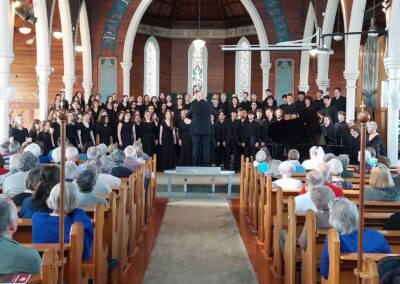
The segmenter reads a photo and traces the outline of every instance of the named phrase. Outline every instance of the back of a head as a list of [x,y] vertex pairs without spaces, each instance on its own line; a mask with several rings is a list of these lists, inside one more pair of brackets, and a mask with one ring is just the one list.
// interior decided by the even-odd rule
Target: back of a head
[[39,157],[41,154],[41,149],[39,145],[35,143],[31,143],[33,144],[29,144],[26,148],[25,146],[24,152],[30,152],[36,156],[37,157]]
[[142,157],[143,153],[143,148],[141,140],[138,140],[134,142],[133,145],[135,148],[136,152],[136,156],[138,157]]
[[60,182],[60,169],[56,166],[52,166],[44,168],[40,172],[40,179],[37,185],[36,190],[33,195],[31,204],[34,204],[34,208],[38,211],[46,211],[49,209],[47,205],[47,200],[53,187]]
[[11,141],[8,147],[9,153],[11,155],[19,152],[21,148],[21,146],[19,142],[17,141],[13,141],[12,143]]
[[65,164],[65,179],[70,180],[75,180],[79,173],[79,171],[78,166],[74,163],[76,162],[68,161]]
[[292,162],[288,161],[283,161],[279,166],[279,172],[282,177],[290,177],[293,173],[295,171],[295,167]]
[[99,149],[94,146],[90,146],[92,147],[89,147],[87,151],[87,155],[88,159],[95,159],[100,158],[100,153]]
[[370,146],[366,148],[366,152],[367,150],[370,154],[371,158],[376,158],[377,153],[376,152],[375,148],[371,146]]
[[380,189],[393,188],[394,186],[394,182],[391,174],[389,169],[383,164],[378,164],[376,167],[372,168],[370,177],[369,186],[376,189]]
[[298,150],[294,149],[290,149],[292,150],[289,150],[288,155],[288,160],[294,160],[296,161],[300,159],[300,155]]
[[14,169],[18,169],[19,167],[19,163],[21,155],[21,154],[17,153],[19,154],[14,154],[10,156],[9,164],[9,168],[10,170]]
[[330,217],[329,221],[331,226],[337,230],[341,234],[350,234],[357,230],[358,226],[358,210],[356,205],[347,198],[343,198],[339,199],[335,199],[330,205]]
[[343,171],[343,167],[341,162],[337,158],[333,158],[335,159],[332,159],[327,163],[329,167],[329,171],[331,175],[340,176]]
[[350,162],[349,156],[345,154],[340,154],[338,157],[339,161],[342,163],[343,169],[344,170],[346,170]]
[[261,150],[257,152],[255,156],[255,160],[259,163],[265,162],[266,160],[266,156],[267,158],[265,151]]
[[309,172],[306,174],[306,180],[307,190],[310,191],[310,189],[315,188],[313,187],[321,186],[324,184],[324,180],[322,174],[318,171],[314,170]]
[[[367,163],[372,159],[371,152],[366,150],[365,151],[365,162]],[[358,154],[358,161],[360,161],[361,153],[361,151],[359,151]]]
[[100,155],[100,158],[102,158],[106,156],[107,154],[107,150],[108,150],[106,145],[102,143],[102,144],[97,145],[96,147],[99,151]]
[[79,174],[76,180],[76,182],[81,192],[92,192],[93,190],[93,188],[96,183],[97,177],[96,173],[91,170],[85,170]]
[[19,170],[23,172],[26,172],[36,168],[39,166],[39,162],[38,157],[37,157],[30,152],[25,152],[21,154],[19,161]]
[[37,168],[36,169],[29,171],[25,179],[25,188],[32,191],[36,191],[37,188],[39,183],[41,180],[41,169]]
[[113,161],[112,157],[108,156],[107,156],[103,158],[102,161],[101,173],[110,174],[112,169],[115,165],[114,161]]
[[280,175],[279,171],[279,167],[282,162],[279,160],[274,160],[276,159],[272,160],[271,161],[270,166],[268,171],[267,174],[274,177],[278,177]]
[[[67,215],[77,208],[78,200],[77,190],[74,184],[72,183],[66,182],[65,184],[64,201],[64,213]],[[59,183],[53,187],[47,200],[47,204],[50,209],[59,214],[60,212],[60,192],[61,188]]]
[[325,182],[326,181],[327,181],[329,177],[330,172],[330,168],[328,164],[324,162],[319,162],[316,168],[316,171],[320,172]]
[[117,149],[115,150],[111,153],[111,157],[112,157],[116,166],[123,164],[123,163],[125,159],[125,155],[124,151],[120,150],[121,149]]
[[54,163],[60,163],[61,161],[61,147],[58,147],[52,150],[52,159]]
[[100,159],[96,158],[95,159],[91,159],[89,160],[85,163],[86,167],[86,170],[90,170],[94,172],[97,176],[100,172],[100,170],[102,166],[102,163]]
[[17,209],[14,203],[8,198],[0,197],[0,236],[4,236],[7,233],[8,229],[12,223],[16,222],[18,218],[17,211]]
[[78,158],[79,154],[79,152],[77,148],[73,146],[68,146],[65,151],[66,160],[69,161],[74,161]]
[[323,162],[327,163],[331,160],[337,157],[332,153],[326,153],[323,158]]
[[318,154],[318,147],[316,146],[312,146],[309,151],[310,159],[316,159]]
[[325,211],[323,212],[329,211],[329,205],[335,198],[334,194],[330,188],[324,185],[320,185],[322,186],[317,186],[312,189],[311,194],[311,200],[316,206],[320,211]]
[[134,146],[128,145],[130,146],[127,146],[124,150],[125,156],[128,158],[136,158],[136,150]]

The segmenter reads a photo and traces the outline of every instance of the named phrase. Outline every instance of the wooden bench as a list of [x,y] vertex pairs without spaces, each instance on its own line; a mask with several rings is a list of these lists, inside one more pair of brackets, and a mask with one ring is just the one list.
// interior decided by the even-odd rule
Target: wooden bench
[[53,249],[49,248],[43,253],[42,257],[41,266],[41,274],[39,275],[31,275],[31,276],[27,283],[30,284],[51,284],[58,283],[58,267],[54,265],[58,261],[58,257],[57,252]]

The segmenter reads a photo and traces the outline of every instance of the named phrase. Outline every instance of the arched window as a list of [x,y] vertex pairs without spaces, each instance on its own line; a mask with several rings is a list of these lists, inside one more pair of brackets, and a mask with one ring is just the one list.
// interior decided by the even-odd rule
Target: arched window
[[193,43],[189,46],[188,55],[188,87],[187,89],[188,93],[192,94],[194,89],[200,89],[203,93],[203,94],[207,95],[207,76],[208,56],[208,52],[206,46],[200,48],[196,48]]
[[[243,92],[248,92],[250,95],[251,87],[251,51],[236,51],[235,58],[235,92],[238,96],[240,101]],[[249,41],[243,36],[239,41],[237,45],[244,48],[249,47],[250,45]]]
[[146,42],[144,49],[144,87],[143,89],[144,95],[149,95],[150,97],[159,95],[159,67],[160,51],[158,43],[155,37],[151,36]]

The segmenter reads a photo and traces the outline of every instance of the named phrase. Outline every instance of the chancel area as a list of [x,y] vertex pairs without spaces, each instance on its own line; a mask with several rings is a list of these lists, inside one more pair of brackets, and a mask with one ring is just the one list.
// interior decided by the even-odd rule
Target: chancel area
[[396,283],[400,277],[400,165],[399,152],[400,44],[400,0],[0,0],[0,283],[144,284],[251,283],[276,284],[315,283],[361,283],[365,284]]

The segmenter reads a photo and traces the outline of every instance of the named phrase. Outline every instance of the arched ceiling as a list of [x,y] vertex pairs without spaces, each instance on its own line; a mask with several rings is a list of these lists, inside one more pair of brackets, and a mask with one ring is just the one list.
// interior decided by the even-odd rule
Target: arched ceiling
[[142,23],[166,27],[170,28],[174,27],[185,28],[193,28],[198,27],[199,9],[199,1],[200,1],[200,10],[201,28],[221,28],[251,25],[253,24],[251,19],[247,11],[240,1],[240,0],[154,0],[150,5],[142,19]]

